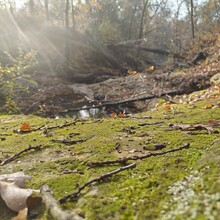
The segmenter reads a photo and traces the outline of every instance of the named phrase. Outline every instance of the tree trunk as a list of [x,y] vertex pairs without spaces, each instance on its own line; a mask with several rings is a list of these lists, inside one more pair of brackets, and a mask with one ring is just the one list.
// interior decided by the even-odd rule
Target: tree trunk
[[72,28],[75,32],[76,27],[75,20],[75,10],[73,2],[75,0],[71,0],[71,10],[72,24]]
[[65,20],[66,32],[66,41],[65,56],[67,64],[68,66],[70,59],[70,44],[69,40],[70,42],[69,37],[69,2],[70,4],[69,0],[66,0],[65,16]]
[[190,0],[191,10],[191,24],[192,36],[193,40],[195,38],[195,34],[194,21],[194,4],[193,0]]
[[49,5],[48,7],[49,3],[49,0],[45,0],[45,12],[46,20],[49,21],[50,20],[49,15]]
[[68,30],[69,26],[69,0],[66,0],[66,4],[65,15],[65,25]]
[[30,0],[29,3],[30,16],[31,14],[32,16],[35,15],[35,4],[34,0]]
[[143,36],[143,32],[144,22],[145,15],[148,3],[148,0],[144,1],[146,0],[143,0],[143,7],[142,11],[141,20],[139,32],[139,36],[138,39],[140,40],[138,44],[137,55],[137,59],[140,55],[140,50],[139,48],[141,44],[141,40]]
[[136,10],[137,10],[137,6],[138,0],[136,0],[132,14],[132,15],[129,28],[128,39],[129,41],[131,39],[131,35],[133,23]]

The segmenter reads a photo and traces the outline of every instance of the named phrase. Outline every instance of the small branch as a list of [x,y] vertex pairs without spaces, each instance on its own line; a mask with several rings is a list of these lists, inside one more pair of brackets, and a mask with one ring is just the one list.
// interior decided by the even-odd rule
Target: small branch
[[92,137],[89,138],[76,140],[72,140],[68,139],[58,140],[52,139],[52,142],[58,143],[62,143],[67,145],[71,145],[84,142],[92,138]]
[[60,208],[56,201],[51,194],[51,191],[47,185],[45,185],[41,187],[40,191],[42,195],[43,201],[44,202],[49,213],[53,219],[58,220],[73,220],[71,219],[77,220],[81,219],[78,215],[74,214],[72,214],[68,211],[65,211]]
[[192,124],[174,124],[170,123],[169,126],[170,127],[173,129],[177,130],[188,131],[202,130],[206,130],[209,134],[211,134],[215,132],[213,128],[212,127],[208,125],[198,124],[190,125]]
[[157,121],[159,122],[155,122],[149,123],[147,122],[137,124],[140,126],[144,126],[155,125],[165,123],[162,121]]
[[91,167],[104,165],[107,164],[114,164],[118,163],[121,164],[125,164],[129,161],[133,161],[140,160],[151,157],[156,156],[164,155],[170,153],[178,151],[189,148],[190,144],[187,143],[180,147],[175,149],[167,150],[169,151],[159,152],[152,152],[144,155],[120,158],[116,160],[101,161],[97,162],[88,162],[87,165]]
[[13,155],[8,158],[6,158],[6,159],[2,161],[0,165],[2,166],[10,162],[18,157],[22,154],[31,150],[33,150],[38,151],[42,149],[44,147],[41,145],[37,146],[34,147],[30,146],[27,148],[26,148],[23,150]]
[[62,204],[66,202],[68,201],[66,200],[72,200],[76,199],[83,189],[95,182],[100,182],[100,181],[105,179],[116,174],[125,170],[134,168],[136,167],[136,163],[132,163],[132,164],[122,167],[121,167],[116,170],[114,170],[108,173],[104,174],[103,174],[100,176],[89,181],[80,187],[79,187],[77,191],[73,193],[66,196],[65,196],[59,200],[60,204]]

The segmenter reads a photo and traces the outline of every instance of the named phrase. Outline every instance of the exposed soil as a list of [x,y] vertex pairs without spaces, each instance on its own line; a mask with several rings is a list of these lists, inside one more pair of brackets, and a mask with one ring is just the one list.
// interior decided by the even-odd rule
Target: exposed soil
[[[162,93],[170,91],[182,91],[183,94],[188,94],[194,91],[204,89],[210,86],[210,78],[216,73],[220,72],[220,65],[215,62],[211,63],[208,65],[203,62],[202,64],[180,69],[181,68],[172,68],[172,73],[168,67],[149,73],[142,73],[136,76],[127,74],[125,77],[111,77],[104,81],[98,83],[90,84],[81,83],[81,84],[64,80],[54,76],[50,78],[44,76],[38,77],[39,88],[37,92],[34,92],[26,97],[24,96],[19,100],[18,104],[23,113],[32,113],[36,112],[41,115],[52,117],[65,110],[68,109],[80,108],[86,105],[98,104],[104,101],[115,101],[138,97],[145,95],[153,94],[158,96]],[[148,109],[155,105],[153,101],[151,105],[147,102],[140,102],[130,106],[123,106],[121,107],[132,113]],[[98,81],[99,81],[100,73],[96,75]]]

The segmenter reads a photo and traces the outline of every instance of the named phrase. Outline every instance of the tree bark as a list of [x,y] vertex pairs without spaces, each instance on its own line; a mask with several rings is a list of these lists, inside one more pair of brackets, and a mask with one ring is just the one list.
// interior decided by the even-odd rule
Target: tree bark
[[138,0],[136,0],[132,14],[132,15],[129,28],[128,38],[130,41],[131,37],[132,27],[133,26],[134,16],[137,9],[137,6]]
[[191,18],[191,24],[192,36],[193,40],[195,37],[195,33],[194,20],[194,4],[193,0],[190,0],[191,10],[191,14],[190,12]]
[[71,10],[72,24],[72,28],[75,32],[76,27],[75,20],[75,10],[73,2],[75,0],[71,0]]
[[34,0],[30,0],[29,3],[30,16],[31,14],[32,16],[35,15],[35,4]]
[[139,49],[141,44],[141,40],[143,36],[143,32],[144,22],[145,15],[148,3],[148,0],[144,1],[146,0],[143,0],[143,7],[141,17],[140,27],[139,31],[139,35],[138,39],[140,40],[138,44],[137,53],[137,59],[140,55],[140,49]]
[[45,12],[46,20],[49,21],[50,20],[49,15],[49,0],[45,0]]
[[69,0],[66,0],[66,4],[65,13],[65,25],[68,30],[69,26]]

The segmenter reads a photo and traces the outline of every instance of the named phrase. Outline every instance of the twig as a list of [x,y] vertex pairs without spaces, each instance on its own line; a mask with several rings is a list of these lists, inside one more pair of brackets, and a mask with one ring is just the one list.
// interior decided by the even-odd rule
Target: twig
[[67,139],[67,138],[62,140],[58,140],[52,139],[52,142],[58,143],[62,143],[67,145],[71,145],[84,142],[92,138],[92,137],[85,139],[73,140]]
[[187,143],[182,146],[178,148],[169,150],[168,151],[160,152],[153,152],[143,155],[139,156],[135,156],[129,157],[120,158],[116,160],[101,161],[97,162],[88,162],[87,165],[91,167],[96,166],[98,166],[108,164],[117,164],[115,163],[125,164],[129,161],[131,160],[133,161],[140,160],[151,157],[156,156],[162,155],[170,153],[184,149],[185,149],[189,148],[190,144],[188,143]]
[[198,124],[193,125],[187,124],[174,124],[170,123],[169,126],[170,127],[177,130],[188,131],[201,130],[205,130],[210,134],[214,133],[215,132],[213,128],[212,127],[208,125]]
[[22,154],[31,150],[33,150],[37,151],[42,149],[44,147],[41,145],[37,146],[33,146],[35,147],[30,146],[27,148],[26,148],[23,150],[13,155],[8,158],[6,158],[6,159],[2,161],[0,165],[2,166],[10,162],[18,157]]
[[53,197],[51,194],[51,192],[50,188],[46,185],[45,185],[41,187],[40,191],[42,195],[43,201],[44,202],[49,213],[53,219],[58,220],[76,220],[83,219],[78,216],[79,215],[73,214],[72,215],[69,211],[65,211],[60,208],[57,202]]
[[19,129],[16,129],[12,131],[15,133],[25,134],[27,133],[34,132],[39,130],[43,130],[44,128],[44,132],[48,130],[59,128],[62,128],[67,127],[73,125],[75,125],[77,121],[75,119],[73,122],[65,123],[61,125],[51,126],[49,127],[45,125],[42,125],[35,129],[25,130],[24,131]]
[[62,128],[67,127],[73,125],[75,125],[77,121],[75,119],[73,122],[65,123],[61,125],[51,126],[49,127],[45,126],[42,128],[46,128],[44,129],[48,130],[59,128]]
[[159,122],[154,122],[150,123],[146,122],[140,123],[137,125],[142,126],[155,125],[165,123],[162,121],[157,121]]
[[72,200],[76,199],[83,189],[95,182],[98,182],[107,178],[113,175],[128,169],[131,169],[136,167],[136,163],[132,163],[132,164],[122,167],[119,168],[108,173],[104,174],[102,174],[102,175],[87,182],[85,184],[78,188],[79,189],[75,192],[66,196],[65,196],[59,200],[60,204],[64,204],[63,203],[67,202],[67,200]]

